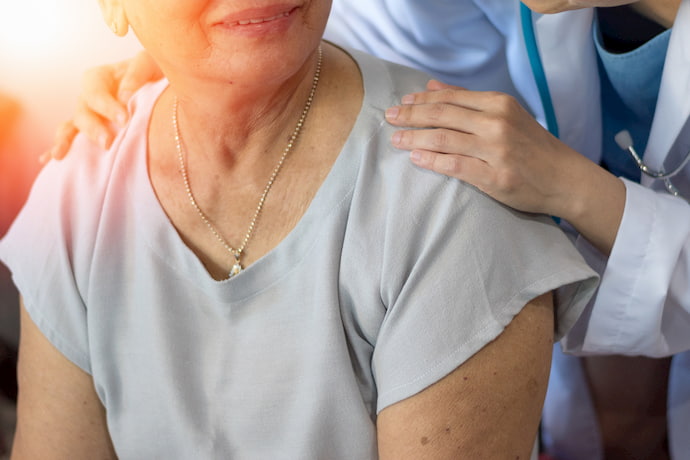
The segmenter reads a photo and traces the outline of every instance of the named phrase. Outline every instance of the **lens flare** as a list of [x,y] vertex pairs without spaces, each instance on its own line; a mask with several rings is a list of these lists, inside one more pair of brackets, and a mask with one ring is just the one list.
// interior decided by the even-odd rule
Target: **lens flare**
[[0,0],[0,53],[8,58],[16,58],[33,59],[52,53],[61,45],[60,38],[70,26],[69,15],[64,7],[64,3],[59,0]]

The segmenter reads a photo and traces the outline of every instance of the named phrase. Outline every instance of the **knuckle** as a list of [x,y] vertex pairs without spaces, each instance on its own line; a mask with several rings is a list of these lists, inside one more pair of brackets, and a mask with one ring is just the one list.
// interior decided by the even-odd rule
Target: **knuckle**
[[427,115],[429,120],[433,123],[435,123],[441,120],[446,112],[445,104],[431,104],[427,109]]
[[512,137],[511,132],[512,131],[510,122],[503,113],[494,113],[489,116],[487,122],[487,128],[491,137],[499,146],[498,150],[503,150],[503,146],[507,145]]
[[484,93],[487,101],[489,101],[491,105],[495,106],[499,103],[499,99],[505,94],[497,91],[488,91]]
[[449,144],[449,136],[447,131],[442,129],[437,129],[432,131],[429,137],[429,141],[432,148],[436,150],[445,150]]
[[438,165],[438,171],[448,175],[456,175],[460,174],[462,169],[461,167],[462,165],[460,160],[461,159],[454,155],[440,155],[437,157]]
[[76,130],[76,128],[72,120],[68,120],[61,123],[58,127],[55,134],[55,139],[60,139],[69,138],[73,136]]
[[491,101],[495,111],[498,113],[505,115],[513,112],[519,104],[516,99],[512,96],[504,93],[498,92],[491,92],[490,95]]
[[438,98],[440,101],[444,101],[451,102],[455,100],[457,92],[457,90],[452,88],[446,88],[436,91]]
[[495,179],[495,185],[497,189],[504,193],[509,194],[513,193],[517,190],[519,182],[517,175],[511,171],[507,169],[503,169],[496,174]]
[[493,140],[500,139],[505,129],[503,119],[499,116],[495,114],[488,114],[487,118],[485,123],[487,132]]

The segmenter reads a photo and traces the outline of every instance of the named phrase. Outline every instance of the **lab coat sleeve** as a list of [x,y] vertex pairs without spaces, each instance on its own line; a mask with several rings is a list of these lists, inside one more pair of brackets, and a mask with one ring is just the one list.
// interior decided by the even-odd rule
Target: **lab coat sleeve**
[[654,357],[666,356],[690,349],[690,206],[684,201],[666,193],[653,190],[624,179],[627,192],[624,214],[614,246],[607,261],[580,237],[577,243],[590,264],[601,272],[602,277],[598,293],[581,319],[581,323],[562,342],[565,352],[579,354],[609,354],[642,355]]

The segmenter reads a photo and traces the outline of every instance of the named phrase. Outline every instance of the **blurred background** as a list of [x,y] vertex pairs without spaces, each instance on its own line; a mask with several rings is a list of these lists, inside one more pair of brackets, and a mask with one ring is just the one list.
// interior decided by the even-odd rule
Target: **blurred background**
[[[124,38],[115,37],[102,20],[97,0],[0,0],[0,237],[4,235],[26,198],[35,175],[40,171],[39,155],[50,147],[56,127],[71,117],[79,92],[83,72],[90,67],[127,58],[140,48],[131,34]],[[0,264],[0,460],[7,459],[14,425],[14,401],[16,397],[16,379],[15,370],[18,335],[18,298],[7,269]]]

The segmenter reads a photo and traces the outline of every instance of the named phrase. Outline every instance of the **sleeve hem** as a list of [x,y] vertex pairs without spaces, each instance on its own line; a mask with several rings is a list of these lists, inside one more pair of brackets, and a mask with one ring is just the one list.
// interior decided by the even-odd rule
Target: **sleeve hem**
[[92,375],[89,358],[72,345],[51,327],[48,321],[34,307],[34,302],[30,299],[23,295],[25,308],[29,316],[39,330],[51,344],[59,352],[67,359],[89,375]]
[[[457,346],[452,352],[436,362],[425,372],[404,383],[379,394],[377,405],[377,414],[387,407],[412,396],[424,390],[444,378],[499,336],[518,313],[531,301],[539,296],[567,285],[572,285],[575,293],[567,304],[560,304],[558,298],[554,298],[555,339],[559,336],[562,329],[567,330],[574,324],[596,288],[598,278],[594,272],[585,269],[574,271],[570,269],[537,281],[523,289],[505,303],[499,310],[501,314],[492,316],[474,335]],[[557,326],[564,323],[563,327]]]
[[671,348],[663,336],[662,320],[672,285],[673,278],[690,231],[687,219],[687,204],[672,197],[624,180],[628,195],[623,219],[615,245],[606,265],[599,292],[593,304],[587,331],[582,346],[582,352],[591,353],[609,352],[614,353],[660,355],[668,354]]

